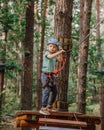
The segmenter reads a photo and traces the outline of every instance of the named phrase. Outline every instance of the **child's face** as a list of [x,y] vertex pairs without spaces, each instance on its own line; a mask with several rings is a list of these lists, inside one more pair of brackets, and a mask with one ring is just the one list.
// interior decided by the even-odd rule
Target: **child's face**
[[58,49],[58,47],[57,46],[53,44],[49,44],[47,47],[48,51],[52,53],[55,53]]

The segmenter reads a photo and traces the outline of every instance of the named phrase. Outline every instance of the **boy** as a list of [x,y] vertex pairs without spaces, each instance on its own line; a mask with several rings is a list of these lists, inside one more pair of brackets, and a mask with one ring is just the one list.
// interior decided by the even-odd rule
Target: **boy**
[[55,82],[54,72],[55,64],[58,61],[62,61],[62,57],[61,54],[66,51],[62,50],[64,49],[59,50],[58,41],[55,39],[53,38],[49,40],[47,46],[47,50],[43,56],[43,60],[42,75],[41,77],[42,85],[44,89],[42,100],[42,107],[40,111],[39,112],[46,115],[50,114],[49,112],[52,107],[53,104],[56,99],[57,93],[58,93],[57,86]]

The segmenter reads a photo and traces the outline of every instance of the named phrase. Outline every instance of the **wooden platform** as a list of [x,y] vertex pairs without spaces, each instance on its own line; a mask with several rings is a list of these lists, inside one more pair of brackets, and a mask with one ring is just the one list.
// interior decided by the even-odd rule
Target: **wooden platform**
[[83,128],[83,130],[96,130],[96,124],[100,124],[101,122],[100,117],[85,115],[85,114],[68,112],[51,112],[51,114],[47,116],[45,115],[43,115],[36,111],[21,111],[16,113],[16,126],[19,127],[26,127],[35,128],[39,128],[39,126],[49,126],[54,127],[71,128]]

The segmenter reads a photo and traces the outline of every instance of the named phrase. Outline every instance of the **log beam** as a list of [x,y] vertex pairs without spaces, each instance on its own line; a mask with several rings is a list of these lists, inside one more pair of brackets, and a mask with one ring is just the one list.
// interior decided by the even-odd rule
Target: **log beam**
[[87,123],[85,122],[78,121],[64,120],[55,119],[43,118],[39,118],[39,123],[43,125],[47,124],[48,125],[53,125],[51,126],[56,125],[57,127],[61,126],[69,128],[72,127],[83,127],[81,128],[86,127],[87,127]]

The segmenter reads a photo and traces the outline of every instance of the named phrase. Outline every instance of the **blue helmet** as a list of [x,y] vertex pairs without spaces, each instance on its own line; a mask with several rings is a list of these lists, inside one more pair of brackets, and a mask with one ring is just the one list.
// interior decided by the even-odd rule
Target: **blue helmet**
[[48,42],[48,44],[53,44],[57,46],[59,45],[58,40],[57,40],[53,38],[51,38]]

